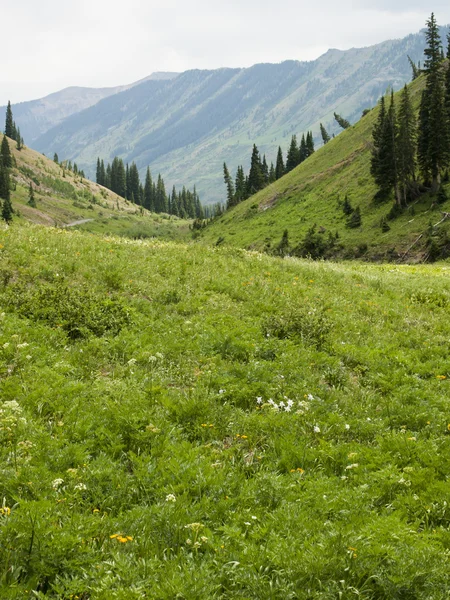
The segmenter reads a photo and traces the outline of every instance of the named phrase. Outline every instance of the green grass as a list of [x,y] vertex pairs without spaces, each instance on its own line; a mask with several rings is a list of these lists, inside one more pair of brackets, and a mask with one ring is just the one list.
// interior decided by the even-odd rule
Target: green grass
[[275,258],[238,249],[100,237],[75,231],[14,224],[0,230],[0,598],[117,599],[295,599],[438,600],[447,599],[450,546],[450,437],[448,340],[450,335],[449,265],[410,266],[339,264]]
[[[441,211],[450,211],[450,201],[440,206],[435,204],[435,198],[424,195],[394,220],[389,220],[390,231],[383,232],[380,226],[392,207],[393,201],[378,203],[373,199],[377,191],[370,173],[371,134],[379,109],[375,108],[349,129],[343,132],[290,173],[219,218],[202,232],[201,239],[209,243],[215,243],[220,239],[224,244],[248,248],[272,250],[280,241],[284,230],[288,230],[291,247],[297,246],[303,239],[310,227],[314,224],[323,232],[323,237],[338,232],[340,248],[335,254],[340,257],[348,258],[363,255],[370,259],[385,259],[405,252],[409,246],[418,236],[426,231],[430,223],[434,224],[441,220]],[[341,204],[347,194],[353,208],[360,207],[362,216],[362,227],[355,229],[346,228],[347,217],[343,212]],[[411,84],[411,96],[417,108],[424,83],[421,77]],[[420,259],[427,253],[423,242],[413,248],[408,259]],[[446,187],[450,197],[450,186]]]

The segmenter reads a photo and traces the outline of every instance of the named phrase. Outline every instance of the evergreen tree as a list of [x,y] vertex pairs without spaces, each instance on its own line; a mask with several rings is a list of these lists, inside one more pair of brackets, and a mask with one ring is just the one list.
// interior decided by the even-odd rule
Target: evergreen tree
[[306,141],[305,136],[306,135],[302,134],[299,151],[299,164],[305,161],[308,156],[308,149]]
[[417,134],[415,113],[411,102],[408,88],[406,84],[401,95],[398,117],[398,126],[396,144],[399,188],[400,192],[399,203],[406,205],[409,197],[416,186],[416,156]]
[[33,187],[31,183],[29,185],[29,194],[28,205],[34,208],[36,208],[36,202]]
[[348,216],[352,214],[354,211],[353,207],[352,207],[348,197],[348,195],[346,195],[342,207],[344,214]]
[[424,71],[428,74],[439,69],[439,66],[442,61],[442,42],[440,37],[439,30],[434,14],[432,12],[430,19],[426,21],[427,29],[425,35],[427,46],[424,51],[425,58],[424,67]]
[[277,180],[276,179],[275,167],[274,166],[272,161],[269,170],[269,183],[272,183]]
[[300,152],[298,146],[297,139],[296,135],[292,135],[291,141],[286,160],[286,173],[292,171],[300,162]]
[[[59,164],[59,158],[57,153],[55,151],[54,155],[53,160],[56,164]],[[98,177],[100,161],[98,158],[97,165],[97,183],[101,183],[98,181]]]
[[328,143],[330,141],[330,137],[327,131],[323,125],[324,124],[320,123],[320,129],[323,142],[324,145]]
[[349,228],[359,228],[362,222],[360,209],[359,205],[352,213],[349,217],[347,221],[346,226]]
[[306,139],[307,157],[311,156],[314,152],[315,151],[312,130],[307,133]]
[[144,207],[148,210],[154,212],[155,208],[154,203],[153,188],[153,184],[150,169],[151,168],[147,167],[145,182],[144,189]]
[[235,191],[232,179],[229,172],[228,167],[224,161],[223,167],[224,177],[224,181],[227,188],[227,203],[226,205],[228,209],[234,206],[235,202]]
[[280,179],[284,174],[285,173],[285,169],[282,150],[281,149],[279,146],[278,151],[276,163],[275,174],[276,180]]
[[157,213],[167,212],[167,199],[166,195],[164,182],[160,174],[158,174],[156,189],[155,205],[155,209]]
[[265,154],[263,157],[262,164],[262,171],[264,178],[265,184],[266,186],[269,182],[269,170]]
[[9,169],[4,166],[2,157],[0,159],[0,198],[2,201],[2,206],[1,215],[2,219],[8,223],[12,222],[13,215],[13,211],[11,203],[10,192],[10,188]]
[[127,188],[127,193],[134,196],[135,203],[140,204],[140,182],[139,173],[136,164],[133,162],[129,168],[129,188]]
[[345,129],[349,128],[351,125],[349,121],[344,118],[340,115],[336,113],[334,113],[334,117],[339,126]]
[[418,78],[420,74],[420,70],[418,67],[410,57],[409,54],[407,57],[412,70],[412,81],[413,81]]
[[428,45],[424,52],[426,58],[425,62],[426,86],[422,94],[419,116],[418,158],[422,173],[427,181],[431,177],[432,185],[432,192],[437,193],[440,186],[441,171],[448,162],[450,155],[449,144],[450,140],[448,118],[446,107],[445,78],[444,72],[441,66],[442,61],[441,54],[441,43],[438,27],[433,13],[427,23],[426,39]]
[[12,167],[13,165],[13,161],[9,146],[8,140],[6,136],[7,135],[4,135],[2,141],[0,149],[0,153],[3,163],[4,167],[8,169]]
[[[103,185],[102,175],[101,170],[101,164],[99,156],[97,159],[96,174],[96,183],[102,185]],[[58,156],[55,152],[54,158],[54,162],[58,164]]]
[[20,152],[23,147],[23,138],[21,137],[20,128],[17,129],[16,144],[16,149]]
[[247,184],[243,168],[242,166],[239,166],[237,170],[235,181],[235,203],[237,204],[243,200],[247,198]]
[[6,110],[5,129],[4,134],[8,137],[15,140],[14,129],[14,124],[11,105],[10,101],[8,101],[7,109]]
[[282,257],[286,256],[289,252],[290,245],[289,240],[288,230],[286,228],[283,233],[282,238],[275,250],[276,254]]
[[390,128],[386,108],[385,99],[383,95],[380,102],[380,106],[378,118],[372,133],[373,143],[371,158],[371,173],[378,188],[378,195],[383,198],[388,195],[392,187],[387,171],[389,170],[389,162],[392,161],[392,148],[390,143],[389,128]]
[[250,170],[248,178],[248,182],[247,186],[248,194],[251,195],[257,192],[265,187],[265,181],[263,172],[262,165],[259,153],[257,146],[254,143],[252,153]]

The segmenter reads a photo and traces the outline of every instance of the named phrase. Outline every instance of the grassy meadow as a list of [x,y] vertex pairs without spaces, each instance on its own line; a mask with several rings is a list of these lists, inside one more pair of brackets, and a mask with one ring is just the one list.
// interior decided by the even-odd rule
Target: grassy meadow
[[443,600],[448,598],[450,563],[450,367],[447,344],[450,336],[450,265],[409,266],[342,264],[278,258],[234,248],[92,236],[84,232],[16,224],[0,229],[0,598],[56,598],[65,600],[156,599]]

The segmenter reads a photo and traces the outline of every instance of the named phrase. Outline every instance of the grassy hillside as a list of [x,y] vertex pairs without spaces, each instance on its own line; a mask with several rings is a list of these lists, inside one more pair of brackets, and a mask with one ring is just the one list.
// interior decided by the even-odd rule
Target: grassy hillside
[[[70,226],[98,233],[114,234],[137,238],[154,237],[163,237],[169,239],[176,239],[187,234],[188,222],[166,215],[156,215],[140,209],[107,189],[87,179],[83,179],[44,156],[27,147],[18,152],[14,141],[9,140],[9,146],[15,160],[15,166],[12,172],[12,180],[15,187],[12,192],[13,209],[16,213],[15,220],[51,226],[65,227]],[[30,182],[34,190],[37,207],[28,206]],[[0,133],[0,142],[3,137]]]
[[1,598],[109,599],[285,599],[447,600],[450,547],[450,438],[448,341],[450,334],[449,266],[382,266],[281,260],[236,249],[96,237],[76,231],[15,224],[0,227],[0,592]]
[[[331,233],[339,232],[339,243],[344,247],[336,253],[341,256],[356,256],[380,257],[394,256],[407,250],[411,243],[432,224],[442,220],[441,211],[450,211],[450,202],[440,206],[435,204],[435,199],[425,195],[396,218],[387,221],[390,231],[382,232],[381,224],[391,210],[392,202],[376,203],[374,199],[376,188],[370,173],[371,133],[380,109],[376,107],[349,129],[342,132],[293,171],[217,220],[202,233],[202,239],[209,242],[216,242],[220,239],[226,244],[250,248],[273,249],[280,240],[284,230],[288,229],[290,242],[293,247],[299,243],[313,224],[317,224],[317,231],[321,231],[324,239]],[[360,206],[362,217],[362,227],[355,229],[346,228],[347,217],[340,206],[347,195],[353,207]],[[420,78],[411,84],[411,93],[414,103],[418,107],[424,80]],[[427,251],[423,244],[414,247],[409,257],[422,256]]]

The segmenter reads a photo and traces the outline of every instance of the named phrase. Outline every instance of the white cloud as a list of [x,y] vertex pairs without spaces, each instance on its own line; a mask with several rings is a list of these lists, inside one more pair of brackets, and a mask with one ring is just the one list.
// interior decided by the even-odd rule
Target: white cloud
[[[149,1],[129,0],[125,3],[114,0],[79,0],[75,2],[22,0],[2,6],[3,22],[14,23],[15,28],[3,28],[2,41],[11,51],[3,56],[0,89],[0,105],[9,98],[14,102],[38,97],[70,85],[100,87],[132,82],[158,70],[182,71],[191,68],[208,68],[246,66],[259,62],[277,62],[287,59],[312,60],[331,47],[344,48],[369,45],[394,37],[402,37],[423,27],[430,12],[429,3],[422,0],[401,1],[343,0],[324,0],[314,4],[300,0],[287,0],[277,3],[272,0],[198,0],[194,3],[181,0]],[[450,6],[447,0],[435,0],[434,7],[438,21],[442,24],[450,22]]]

